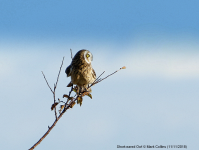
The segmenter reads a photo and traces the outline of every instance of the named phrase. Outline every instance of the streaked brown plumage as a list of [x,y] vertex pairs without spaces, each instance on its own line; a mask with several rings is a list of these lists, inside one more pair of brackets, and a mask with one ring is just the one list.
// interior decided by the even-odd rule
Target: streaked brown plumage
[[87,89],[88,85],[93,83],[95,81],[96,77],[96,75],[94,69],[92,67],[91,62],[93,58],[92,54],[87,50],[83,49],[83,50],[78,51],[75,56],[74,56],[70,65],[66,68],[65,72],[67,75],[67,77],[71,76],[71,81],[68,86],[72,85],[73,84],[77,85],[79,88],[79,90],[89,90],[91,89]]

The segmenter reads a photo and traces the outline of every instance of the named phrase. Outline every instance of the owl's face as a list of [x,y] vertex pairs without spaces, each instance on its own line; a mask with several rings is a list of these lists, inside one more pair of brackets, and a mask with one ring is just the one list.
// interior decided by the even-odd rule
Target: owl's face
[[92,53],[87,50],[85,50],[83,54],[84,56],[85,61],[89,64],[90,64],[93,59],[93,55],[91,54]]

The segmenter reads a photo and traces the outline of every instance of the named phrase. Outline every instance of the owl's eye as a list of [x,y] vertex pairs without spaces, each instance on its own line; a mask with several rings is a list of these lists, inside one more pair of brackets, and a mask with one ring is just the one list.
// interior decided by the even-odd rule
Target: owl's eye
[[88,53],[86,56],[87,58],[91,56],[89,55]]

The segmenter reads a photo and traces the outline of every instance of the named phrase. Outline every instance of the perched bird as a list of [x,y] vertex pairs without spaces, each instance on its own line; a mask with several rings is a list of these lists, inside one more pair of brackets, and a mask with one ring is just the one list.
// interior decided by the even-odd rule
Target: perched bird
[[71,81],[68,85],[68,87],[72,86],[73,84],[76,85],[77,85],[79,91],[78,95],[81,92],[88,91],[86,92],[91,92],[91,88],[88,88],[89,84],[91,84],[95,81],[96,77],[96,74],[93,68],[92,67],[91,62],[93,59],[93,57],[90,51],[83,49],[79,51],[78,51],[75,56],[74,56],[70,65],[66,68],[65,72],[67,75],[67,77],[71,76]]

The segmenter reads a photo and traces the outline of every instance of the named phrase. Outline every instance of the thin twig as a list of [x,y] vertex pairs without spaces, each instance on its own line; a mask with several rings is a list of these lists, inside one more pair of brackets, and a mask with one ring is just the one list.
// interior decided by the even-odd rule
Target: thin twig
[[47,80],[43,72],[42,70],[42,72],[43,76],[48,86],[52,93],[55,93],[53,91],[49,85]]
[[64,57],[63,58],[62,63],[60,67],[60,68],[57,79],[55,86],[56,89],[57,85],[59,78],[62,66],[63,65]]
[[70,49],[71,53],[71,59],[73,59],[72,50],[73,49]]
[[[66,111],[65,108],[66,108],[68,104],[69,99],[68,97],[66,104],[65,102],[64,110],[62,111]],[[68,96],[69,98],[73,90],[73,86],[72,86]]]
[[[56,84],[54,84],[54,91],[53,96],[54,94],[54,105],[56,101],[55,95],[55,92],[58,82],[61,70],[61,69],[63,65],[64,57],[63,58],[60,68],[57,78]],[[56,106],[54,109],[56,121],[58,119],[57,116]]]
[[94,81],[88,88],[94,85],[98,80],[102,74],[104,74],[105,71]]
[[62,116],[65,112],[66,110],[70,108],[70,105],[72,105],[72,100],[71,102],[67,107],[65,111],[62,111],[62,112],[59,116],[49,128],[48,126],[48,129],[46,133],[38,140],[38,142],[33,145],[29,150],[33,150],[37,145],[41,143],[41,142],[50,132],[56,124],[58,121]]
[[[63,114],[62,112],[59,116],[58,118],[57,116],[56,107],[54,108],[55,110],[55,116],[56,118],[54,122],[51,127],[48,127],[48,131],[40,138],[38,142],[33,145],[29,150],[33,150],[38,144],[40,144],[41,141],[46,137],[56,124]],[[64,56],[62,62],[62,63],[59,71],[57,79],[56,84],[54,84],[54,91],[52,90],[48,83],[47,78],[46,80],[45,76],[43,72],[42,73],[47,84],[53,94],[54,101],[54,105],[56,101],[55,96],[55,92],[59,78],[59,77],[63,63],[64,59]]]
[[[55,94],[55,90],[54,88],[54,92],[53,96],[54,100],[54,105],[56,103]],[[56,121],[57,119],[57,114],[56,107],[54,109],[55,115]]]
[[[125,66],[123,67],[118,70],[117,70],[104,78],[97,81],[93,83],[90,87],[100,82],[105,79],[114,74],[122,69],[123,69],[127,68]],[[103,71],[102,75],[104,73]],[[100,74],[100,76],[101,76],[101,75]],[[98,78],[99,78],[99,77],[98,76]]]
[[[58,121],[63,115],[66,111],[66,110],[70,108],[73,102],[75,102],[76,99],[75,99],[71,101],[69,101],[71,102],[67,105],[59,116],[50,127],[48,125],[48,129],[46,133],[40,138],[38,142],[33,145],[29,150],[33,150],[37,145],[41,143],[41,142],[50,132],[56,124]],[[72,88],[70,92],[69,93],[69,97],[72,91]]]
[[58,101],[64,103],[65,104],[67,102],[62,101]]
[[[38,142],[33,145],[29,150],[33,150],[37,145],[41,143],[41,142],[50,132],[54,127],[58,121],[66,111],[67,109],[72,108],[72,106],[77,99],[78,98],[78,94],[76,97],[77,98],[72,99],[68,105],[69,99],[68,97],[67,102],[66,101],[64,109],[58,117],[57,116],[54,122],[50,127],[48,125],[48,129],[47,131],[38,141]],[[56,88],[59,78],[59,77],[63,63],[64,57],[62,61],[62,62],[58,75],[56,84],[54,86],[54,93],[52,90],[47,81],[43,72],[42,73],[47,84],[53,94],[54,98],[54,105],[55,103],[55,92]],[[98,83],[112,75],[119,71],[119,70],[124,69],[126,68],[124,67],[123,67],[113,73],[104,78],[100,80],[98,80],[99,78],[105,71],[93,82],[94,83],[90,85],[93,86],[93,85]],[[68,96],[69,98],[71,94],[71,93],[73,90],[73,86],[72,86]],[[56,105],[55,107],[55,113],[56,111]],[[61,102],[63,101],[58,100]],[[72,57],[72,52],[71,55]]]
[[[55,95],[55,92],[58,82],[61,70],[61,69],[63,65],[64,57],[63,58],[60,68],[57,78],[56,84],[54,84],[54,95],[53,93],[54,97],[54,105],[56,101]],[[56,121],[58,119],[57,116],[56,106],[54,109]]]

